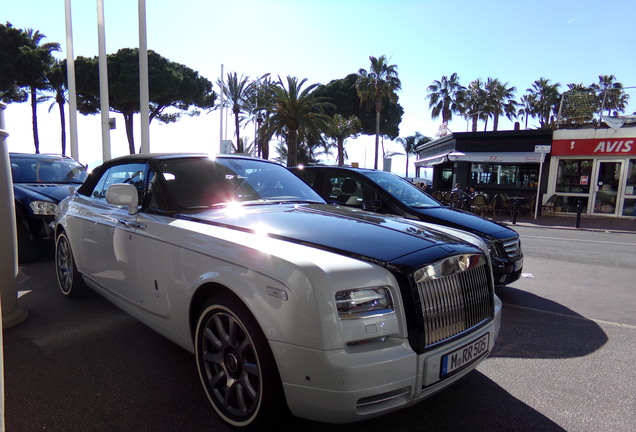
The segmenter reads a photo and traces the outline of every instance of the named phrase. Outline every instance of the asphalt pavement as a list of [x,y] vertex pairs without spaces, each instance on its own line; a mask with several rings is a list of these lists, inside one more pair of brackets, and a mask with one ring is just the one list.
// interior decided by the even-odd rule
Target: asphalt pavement
[[[201,389],[193,356],[133,319],[97,295],[78,301],[63,298],[58,292],[52,259],[21,266],[18,283],[19,304],[30,313],[26,322],[4,331],[5,400],[4,421],[8,432],[51,431],[222,431],[230,430],[215,417]],[[374,420],[346,426],[333,426],[296,419],[289,430],[322,431],[472,430],[477,431],[515,430],[520,431],[603,430],[630,431],[636,422],[634,344],[635,327],[592,320],[573,312],[553,313],[567,308],[545,298],[533,298],[530,306],[505,303],[502,331],[494,352],[477,370],[447,390],[418,405]],[[578,229],[572,217],[542,216],[536,218],[522,214],[514,223],[505,215],[497,220],[511,226],[536,227],[564,230],[576,229],[636,234],[636,220],[583,217]]]
[[506,214],[502,215],[496,215],[491,219],[507,225],[513,228],[516,224],[520,226],[572,230],[636,233],[636,218],[613,218],[594,216],[582,216],[577,220],[576,216],[555,216],[539,215],[535,219],[533,215],[524,214],[519,216],[514,221],[511,215]]

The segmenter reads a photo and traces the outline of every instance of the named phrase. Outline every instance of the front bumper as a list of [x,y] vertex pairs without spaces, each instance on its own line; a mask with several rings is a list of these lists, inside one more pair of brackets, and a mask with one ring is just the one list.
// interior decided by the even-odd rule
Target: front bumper
[[523,257],[519,257],[513,261],[497,257],[495,258],[491,257],[491,261],[493,270],[493,278],[496,287],[501,287],[512,283],[520,278],[523,266]]
[[[500,329],[502,304],[496,296],[495,318],[483,327],[449,343],[418,356],[410,347],[407,341],[395,338],[381,343],[349,349],[326,351],[314,350],[271,341],[272,348],[279,367],[288,405],[292,413],[299,417],[329,423],[348,423],[368,419],[409,406],[447,387],[474,369],[492,350]],[[440,378],[443,356],[461,348],[470,342],[477,340],[487,333],[490,335],[486,354],[458,372],[445,378]]]
[[48,216],[29,215],[31,216],[27,219],[27,223],[30,231],[35,241],[40,241],[49,242],[53,241],[54,237],[54,230],[52,226],[54,224],[55,218],[54,216]]

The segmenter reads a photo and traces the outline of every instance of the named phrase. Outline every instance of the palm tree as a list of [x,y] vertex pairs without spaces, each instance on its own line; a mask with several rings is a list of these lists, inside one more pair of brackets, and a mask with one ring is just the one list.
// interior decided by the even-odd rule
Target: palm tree
[[560,99],[560,94],[558,90],[560,83],[550,84],[550,79],[541,78],[533,83],[532,87],[525,90],[528,92],[533,104],[532,110],[534,115],[538,118],[541,129],[551,128],[554,122],[553,118],[558,114],[558,110]]
[[[317,163],[318,161],[317,157],[323,154],[327,155],[330,154],[330,146],[328,142],[312,134],[307,136],[301,132],[299,132],[296,155],[297,153],[297,164]],[[289,154],[287,144],[283,141],[279,141],[276,146],[276,151],[278,155],[275,159],[276,162],[283,164],[288,160]]]
[[472,123],[472,131],[476,133],[477,129],[478,120],[481,119],[487,118],[486,108],[487,98],[483,83],[479,78],[470,83],[468,87],[463,90],[463,95],[459,98],[462,102],[461,111],[465,118]]
[[61,136],[61,146],[62,154],[66,156],[66,140],[65,117],[65,106],[67,99],[67,86],[65,74],[65,61],[60,61],[56,60],[51,68],[47,73],[47,79],[49,83],[49,88],[53,93],[53,95],[42,96],[38,98],[38,103],[47,100],[53,100],[49,108],[49,113],[57,105],[60,114]]
[[516,108],[518,104],[514,98],[516,87],[508,87],[508,83],[501,83],[498,79],[488,78],[485,87],[488,103],[488,114],[493,117],[493,131],[498,131],[499,116],[504,115],[509,119],[516,117]]
[[344,143],[347,138],[357,136],[360,131],[361,123],[357,117],[353,116],[346,118],[339,114],[335,114],[331,120],[326,135],[335,140],[337,144],[337,156],[338,166],[343,166],[345,158]]
[[402,145],[404,149],[404,154],[406,157],[406,162],[405,177],[408,177],[409,157],[417,154],[417,147],[430,141],[432,139],[423,135],[419,132],[415,132],[415,134],[408,136],[404,138],[398,138],[396,141]]
[[440,80],[436,80],[427,87],[429,103],[429,108],[432,108],[432,118],[435,119],[441,115],[443,123],[447,123],[452,119],[453,113],[461,113],[462,109],[463,97],[466,88],[460,84],[458,74],[454,73],[449,77],[443,76]]
[[525,121],[525,129],[528,129],[528,124],[529,118],[534,116],[533,108],[534,102],[534,95],[528,94],[522,96],[519,110],[517,112],[517,116],[523,118]]
[[375,148],[374,169],[378,169],[380,127],[381,113],[383,109],[383,99],[386,98],[392,103],[397,103],[398,97],[396,92],[401,89],[401,83],[398,74],[396,65],[389,65],[386,56],[383,55],[377,58],[372,56],[369,57],[371,64],[369,71],[361,68],[358,72],[358,77],[356,81],[356,90],[360,99],[361,105],[374,106],[376,115]]
[[306,134],[314,133],[319,136],[320,131],[326,130],[329,118],[323,111],[329,104],[325,98],[313,96],[312,92],[319,84],[313,84],[304,89],[302,87],[307,82],[306,78],[299,81],[297,77],[288,76],[286,86],[280,78],[276,86],[272,88],[272,97],[269,103],[270,116],[265,127],[264,136],[271,136],[275,133],[287,135],[287,166],[296,166],[298,159],[298,133],[300,128]]
[[37,116],[38,91],[47,89],[49,84],[46,78],[46,74],[54,62],[54,58],[51,52],[60,51],[60,44],[56,43],[41,43],[46,36],[38,31],[27,29],[25,33],[28,39],[28,44],[22,48],[21,53],[23,57],[22,82],[29,90],[31,101],[32,118],[35,153],[39,153],[39,142]]
[[236,140],[236,153],[244,153],[245,149],[243,144],[243,140],[240,137],[240,117],[242,113],[247,113],[250,101],[253,99],[254,83],[249,81],[249,77],[239,76],[235,73],[227,73],[227,81],[218,80],[217,82],[224,96],[225,105],[230,108],[234,116]]
[[616,77],[613,75],[599,75],[599,84],[592,84],[591,87],[598,91],[598,96],[602,109],[607,109],[607,115],[610,116],[613,109],[616,113],[624,112],[628,103],[629,95],[624,91],[622,83],[616,82]]
[[262,135],[261,125],[265,122],[269,115],[267,108],[267,102],[271,97],[271,88],[275,85],[271,80],[268,72],[256,80],[252,84],[252,94],[247,103],[246,108],[255,124],[256,129],[253,150],[254,148],[256,156],[268,159],[269,155],[269,142],[271,136],[265,139]]

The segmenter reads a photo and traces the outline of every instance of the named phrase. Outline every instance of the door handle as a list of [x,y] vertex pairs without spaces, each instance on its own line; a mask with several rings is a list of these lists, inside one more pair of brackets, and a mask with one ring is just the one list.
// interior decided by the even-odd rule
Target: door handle
[[134,221],[122,219],[119,219],[118,222],[123,225],[129,228],[134,229],[138,229],[142,230],[146,229],[146,225],[145,224],[141,224]]

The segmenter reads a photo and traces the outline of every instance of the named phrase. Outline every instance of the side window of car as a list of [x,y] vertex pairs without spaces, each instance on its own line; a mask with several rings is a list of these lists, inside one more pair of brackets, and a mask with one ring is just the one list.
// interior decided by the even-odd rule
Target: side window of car
[[301,170],[294,173],[297,175],[306,183],[311,187],[314,188],[316,187],[316,180],[317,176],[315,171],[307,170]]
[[129,183],[136,187],[139,193],[140,203],[144,190],[144,175],[145,165],[137,163],[138,164],[126,164],[114,166],[104,172],[91,193],[91,197],[105,201],[108,188],[109,187],[114,184],[125,183]]
[[379,196],[377,191],[368,183],[366,182],[362,182],[360,186],[361,190],[362,198],[363,202],[373,201],[380,200],[380,196]]
[[331,176],[330,175],[328,180],[331,186],[328,199],[338,203],[352,206],[361,207],[363,202],[361,183],[356,179],[346,175],[335,175]]
[[148,212],[164,213],[171,212],[175,210],[173,206],[166,190],[161,183],[161,176],[152,171],[150,171],[148,175],[148,188],[145,197],[146,201],[145,208]]

